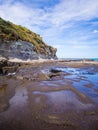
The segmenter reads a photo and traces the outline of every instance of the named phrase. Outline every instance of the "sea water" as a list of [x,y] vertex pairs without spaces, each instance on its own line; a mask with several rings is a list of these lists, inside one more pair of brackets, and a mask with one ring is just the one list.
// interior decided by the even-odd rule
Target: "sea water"
[[81,60],[89,60],[98,61],[98,58],[60,58],[60,60],[72,60],[76,61]]

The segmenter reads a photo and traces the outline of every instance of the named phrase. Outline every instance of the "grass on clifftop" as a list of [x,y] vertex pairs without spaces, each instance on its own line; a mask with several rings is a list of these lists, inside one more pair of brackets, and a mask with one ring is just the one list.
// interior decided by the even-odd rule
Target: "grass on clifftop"
[[42,41],[41,37],[37,34],[24,27],[23,27],[20,25],[16,25],[8,21],[6,21],[1,18],[0,19],[0,42],[6,41],[4,42],[8,41],[21,39],[19,40],[21,40],[30,42],[34,44],[40,44],[38,45],[44,44]]

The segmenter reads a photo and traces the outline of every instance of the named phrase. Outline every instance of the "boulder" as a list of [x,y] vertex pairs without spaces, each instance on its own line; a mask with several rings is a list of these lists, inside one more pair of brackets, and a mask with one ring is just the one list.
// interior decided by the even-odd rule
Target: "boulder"
[[50,71],[50,72],[54,73],[58,73],[63,71],[61,70],[56,68],[52,68]]
[[4,57],[0,57],[0,74],[4,74],[4,75],[9,73],[13,73],[17,71],[17,70],[20,65],[20,63],[10,62],[5,58]]
[[0,57],[0,74],[2,74],[3,73],[2,68],[8,65],[8,62],[6,58],[2,57]]
[[17,71],[18,67],[16,66],[9,66],[11,67],[7,66],[5,67],[3,67],[2,70],[3,74],[15,73]]

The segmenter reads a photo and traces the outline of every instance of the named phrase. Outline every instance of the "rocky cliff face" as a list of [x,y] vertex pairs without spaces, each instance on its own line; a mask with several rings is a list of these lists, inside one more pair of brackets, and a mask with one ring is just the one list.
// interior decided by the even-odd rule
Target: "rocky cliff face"
[[54,58],[52,59],[56,58],[56,49],[50,48],[49,46],[42,48],[44,49],[43,53],[36,51],[36,47],[32,44],[30,42],[18,40],[19,41],[8,41],[8,43],[1,43],[0,46],[0,55],[6,57],[7,59],[11,59],[16,58],[24,60],[31,59],[29,60],[37,59],[41,59],[39,58],[45,59],[49,59]]
[[21,26],[16,25],[10,22],[8,22],[4,20],[1,17],[0,19],[0,56],[2,56],[8,58],[8,59],[13,58],[18,58],[23,60],[27,60],[30,59],[30,60],[42,58],[43,59],[53,59],[57,58],[56,55],[56,51],[58,51],[54,48],[50,46],[49,46],[43,42],[42,38],[37,34],[32,32],[26,28]]

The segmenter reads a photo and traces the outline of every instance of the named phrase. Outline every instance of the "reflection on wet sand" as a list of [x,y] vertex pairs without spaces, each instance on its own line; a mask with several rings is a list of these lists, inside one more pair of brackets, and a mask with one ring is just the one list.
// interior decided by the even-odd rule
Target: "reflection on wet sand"
[[[92,106],[92,105],[88,103],[89,104],[86,104],[80,101],[79,100],[77,96],[74,92],[67,90],[60,90],[62,91],[48,92],[33,92],[33,94],[41,94],[46,96],[47,100],[47,105],[48,103],[51,107],[51,112],[56,113],[61,113],[67,110],[77,109],[76,110],[76,111],[87,108],[91,106]],[[70,106],[75,106],[73,107]],[[56,107],[56,112],[55,110]]]
[[3,84],[2,86],[1,84],[0,91],[0,112],[1,112],[7,108],[8,104],[9,103],[6,103],[5,99],[6,101],[5,95],[6,97],[7,85],[8,84]]
[[[48,122],[61,124],[62,123],[66,122],[68,120],[70,121],[72,118],[70,112],[73,113],[78,116],[79,112],[80,114],[82,110],[86,110],[94,107],[93,106],[91,103],[85,103],[80,101],[75,93],[71,91],[67,90],[60,90],[62,91],[46,92],[35,91],[31,94],[35,95],[33,100],[35,101],[33,106],[37,108],[34,110],[38,111],[39,115],[39,117],[45,120],[45,121],[47,120]],[[63,114],[67,115],[66,114],[66,113],[68,114],[69,112],[69,116],[68,117],[61,115]],[[43,100],[42,96],[44,96],[45,100],[45,102],[43,102]],[[42,107],[41,108],[40,106],[40,102],[43,103],[41,105]],[[42,106],[46,106],[47,107],[44,107]],[[77,121],[79,120],[77,119],[76,119]],[[39,103],[38,101],[39,101],[40,101]],[[36,111],[35,113],[37,113]],[[55,115],[57,116],[54,116]]]
[[5,95],[6,94],[7,84],[3,84],[0,88],[0,96],[3,95]]

